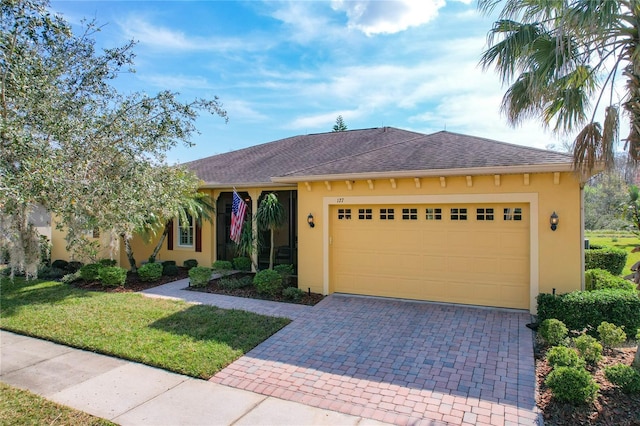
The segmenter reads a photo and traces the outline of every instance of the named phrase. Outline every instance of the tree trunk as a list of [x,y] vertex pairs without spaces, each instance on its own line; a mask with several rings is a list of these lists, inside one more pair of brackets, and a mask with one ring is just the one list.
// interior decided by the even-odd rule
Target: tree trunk
[[270,252],[269,265],[269,269],[273,269],[274,257],[275,252],[274,241],[274,231],[273,227],[270,231]]
[[168,224],[166,224],[163,233],[159,241],[155,247],[151,256],[155,259],[157,256],[168,234],[169,230]]
[[120,235],[122,236],[124,242],[126,255],[130,265],[130,271],[133,272],[137,272],[136,262],[133,256],[133,252],[131,246],[130,241],[124,234]]
[[640,343],[639,343],[636,349],[636,353],[634,359],[632,363],[632,366],[638,370],[640,370]]

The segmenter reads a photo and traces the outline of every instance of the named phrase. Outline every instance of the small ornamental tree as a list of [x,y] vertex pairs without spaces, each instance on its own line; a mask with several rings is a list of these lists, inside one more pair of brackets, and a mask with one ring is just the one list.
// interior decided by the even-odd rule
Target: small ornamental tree
[[269,269],[273,269],[274,255],[275,251],[274,240],[275,231],[286,223],[286,213],[284,208],[278,199],[276,193],[269,193],[263,199],[258,208],[256,215],[256,219],[260,228],[266,230],[270,230],[270,246]]
[[338,115],[335,125],[333,127],[332,131],[335,132],[343,132],[347,130],[347,126],[344,122],[342,115]]

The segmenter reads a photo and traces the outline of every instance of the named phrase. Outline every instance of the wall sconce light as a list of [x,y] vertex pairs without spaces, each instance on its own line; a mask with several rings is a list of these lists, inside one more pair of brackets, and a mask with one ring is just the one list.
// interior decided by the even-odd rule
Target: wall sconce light
[[312,214],[310,212],[307,218],[307,222],[310,228],[314,228],[315,227],[314,218]]
[[551,230],[554,231],[557,229],[558,224],[559,220],[558,216],[555,211],[554,211],[550,217],[550,220]]

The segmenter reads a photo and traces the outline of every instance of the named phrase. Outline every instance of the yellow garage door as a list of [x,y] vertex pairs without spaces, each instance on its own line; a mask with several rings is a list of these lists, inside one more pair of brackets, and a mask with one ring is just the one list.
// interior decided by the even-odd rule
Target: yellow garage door
[[336,292],[490,306],[529,309],[529,204],[444,204],[440,205],[372,205],[332,206],[330,210],[330,275],[329,292]]

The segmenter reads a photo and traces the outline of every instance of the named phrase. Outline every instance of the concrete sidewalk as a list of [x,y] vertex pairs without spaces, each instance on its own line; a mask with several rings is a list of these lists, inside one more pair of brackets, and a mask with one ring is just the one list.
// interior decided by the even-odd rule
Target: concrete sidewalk
[[0,381],[27,390],[56,402],[112,421],[121,425],[382,425],[383,423],[270,397],[201,380],[155,368],[0,330]]

